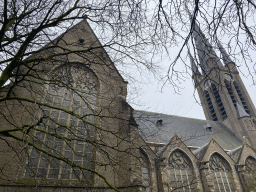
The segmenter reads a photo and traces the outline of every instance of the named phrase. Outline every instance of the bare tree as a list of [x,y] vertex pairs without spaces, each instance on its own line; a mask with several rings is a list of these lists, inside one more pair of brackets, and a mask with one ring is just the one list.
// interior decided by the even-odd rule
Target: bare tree
[[[183,1],[136,1],[132,0],[118,1],[110,0],[103,2],[78,0],[74,1],[50,0],[35,0],[12,1],[2,0],[0,8],[1,12],[0,37],[0,88],[1,122],[0,139],[5,147],[2,152],[7,158],[3,160],[0,168],[2,173],[1,178],[3,182],[17,182],[21,175],[28,177],[63,179],[70,179],[74,178],[85,181],[86,187],[92,187],[91,178],[98,176],[111,188],[120,191],[114,186],[115,178],[108,181],[108,172],[113,171],[124,175],[126,164],[136,165],[142,158],[140,152],[141,146],[134,141],[138,136],[133,129],[137,125],[132,125],[131,110],[125,101],[126,91],[125,83],[116,70],[111,59],[120,65],[136,66],[142,74],[145,68],[154,72],[158,60],[162,56],[171,55],[169,47],[177,44],[181,40],[183,45],[165,75],[167,81],[176,86],[175,79],[182,74],[172,69],[178,60],[182,58],[182,52],[188,44],[194,23],[199,21],[203,31],[207,29],[214,42],[216,36],[229,35],[236,43],[245,60],[248,56],[248,51],[255,48],[255,25],[248,24],[247,19],[254,16],[255,4],[251,1],[201,2],[197,1],[188,5],[192,15],[191,18],[187,12]],[[72,37],[67,37],[71,28],[81,20],[85,23],[89,22],[97,33],[99,40],[93,35],[87,39],[79,37],[91,30],[90,27],[80,28],[73,32],[79,41],[72,41]],[[20,167],[14,170],[10,178],[6,171],[18,160]],[[246,41],[243,47],[240,40],[241,29],[246,35]],[[99,80],[91,69],[95,70],[102,76]],[[83,66],[75,61],[78,57],[85,65]],[[104,83],[104,91],[99,87],[100,81]],[[100,98],[102,104],[98,105],[96,97]],[[114,84],[108,79],[121,81]],[[111,126],[117,122],[120,127]],[[96,158],[97,152],[102,155]]]
[[[46,185],[43,179],[67,179],[81,180],[80,184],[89,188],[93,186],[92,178],[98,177],[103,180],[98,182],[100,187],[104,186],[119,191],[115,186],[118,178],[112,178],[115,171],[125,178],[119,180],[125,188],[128,177],[124,173],[128,167],[123,164],[132,165],[130,158],[140,159],[139,146],[131,142],[133,131],[130,125],[131,109],[125,100],[126,94],[126,83],[118,73],[104,48],[111,47],[117,54],[130,55],[133,60],[138,53],[134,47],[139,47],[146,42],[134,42],[128,46],[129,33],[126,29],[119,28],[128,22],[122,21],[141,13],[135,11],[133,16],[132,11],[141,7],[136,7],[136,2],[128,1],[123,4],[114,1],[105,3],[80,1],[69,2],[63,1],[4,1],[1,8],[2,12],[1,19],[1,99],[1,141],[2,147],[1,180],[2,184],[19,182],[29,185],[26,179],[20,180],[20,178],[32,178],[41,179],[39,185]],[[103,45],[98,41],[85,19],[95,22],[105,34]],[[128,15],[120,9],[128,9]],[[131,31],[133,22],[128,25]],[[31,184],[37,186],[37,180]],[[125,34],[128,38],[122,39]],[[77,24],[74,28],[70,27]],[[138,152],[138,156],[134,150]]]

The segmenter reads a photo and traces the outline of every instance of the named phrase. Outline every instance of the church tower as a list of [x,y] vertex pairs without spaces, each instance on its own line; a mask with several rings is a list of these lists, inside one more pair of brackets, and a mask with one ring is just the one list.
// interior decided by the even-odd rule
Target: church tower
[[[188,53],[190,58],[192,73],[192,77],[200,98],[203,109],[207,120],[219,121],[223,123],[231,129],[238,138],[256,147],[256,112],[255,107],[241,79],[235,64],[231,59],[219,41],[217,44],[222,57],[223,65],[220,59],[216,54],[214,50],[200,29],[197,23],[194,23],[192,35],[199,60],[199,65],[196,65],[194,58]],[[197,66],[201,68],[201,74],[200,72]]]

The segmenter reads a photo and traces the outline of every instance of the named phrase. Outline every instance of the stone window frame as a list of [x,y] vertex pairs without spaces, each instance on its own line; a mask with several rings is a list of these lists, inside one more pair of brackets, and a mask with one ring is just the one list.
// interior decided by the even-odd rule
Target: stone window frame
[[[255,172],[256,170],[256,159],[252,156],[250,155],[246,157],[245,160],[245,167],[247,171],[251,172]],[[251,160],[255,161],[254,165],[250,165],[253,163],[251,162],[249,162],[248,159],[253,159]],[[251,167],[255,166],[254,167],[254,168]]]
[[150,159],[146,152],[142,149],[140,151],[141,155],[140,160],[141,165],[141,169],[142,185],[146,188],[145,190],[146,192],[150,192],[151,184],[151,166]]
[[[94,123],[94,115],[88,115],[88,111],[93,114],[96,109],[99,87],[99,82],[97,77],[92,70],[80,63],[66,63],[56,68],[51,74],[53,78],[51,83],[47,85],[45,97],[43,100],[47,103],[55,106],[55,100],[59,99],[60,103],[56,103],[57,106],[71,111],[76,110],[75,112],[85,117],[87,122]],[[37,131],[35,134],[35,142],[43,147],[44,145],[48,145],[52,142],[51,148],[49,150],[50,152],[55,153],[60,156],[64,156],[74,164],[85,166],[90,169],[92,165],[91,165],[93,149],[92,145],[83,141],[76,140],[76,138],[83,137],[88,137],[88,139],[93,139],[94,135],[92,125],[86,124],[81,120],[73,116],[62,111],[61,110],[57,111],[52,108],[45,109],[42,107],[42,112],[49,111],[45,113],[51,117],[45,122],[47,132],[50,128],[50,119],[55,120],[57,123],[65,125],[66,130],[57,132],[60,125],[54,124],[57,134],[70,138],[75,137],[70,143],[66,141],[58,139],[54,136],[53,140],[47,139],[47,135]],[[59,160],[54,159],[38,151],[33,147],[29,152],[29,158],[27,162],[27,165],[24,176],[28,178],[51,179],[88,180],[92,175],[86,171],[82,171],[77,167],[72,167],[64,162]],[[70,99],[68,105],[64,107],[64,100],[69,100],[64,95],[70,91]],[[47,172],[40,177],[38,173],[39,173],[40,168],[45,169]],[[37,167],[29,167],[30,161],[35,161]],[[58,79],[58,72],[63,78],[63,82],[60,83]],[[59,167],[54,171],[58,172],[56,174],[50,173],[53,172],[54,166]],[[67,84],[72,83],[72,87],[69,91]],[[33,176],[29,172],[31,168],[34,169]],[[78,126],[73,130],[69,129],[73,125]],[[86,83],[84,76],[85,72],[88,80]],[[58,95],[58,90],[62,90],[60,95]],[[94,86],[92,81],[89,80],[94,79]],[[78,72],[80,72],[80,76],[77,76]],[[60,141],[60,145],[57,145],[58,141]],[[69,72],[70,77],[66,76]],[[60,122],[64,119],[65,123]],[[67,74],[62,72],[66,70]],[[82,113],[85,108],[85,114]],[[56,111],[56,115],[54,114],[54,110]],[[90,106],[89,107],[87,102],[89,102]],[[66,117],[62,116],[64,113]],[[75,120],[73,124],[71,122]],[[85,105],[82,104],[84,101]],[[75,132],[72,136],[73,131]],[[90,89],[85,89],[91,87]],[[75,99],[77,97],[80,99]],[[43,126],[43,124],[38,127]],[[84,98],[86,98],[86,102]]]
[[[193,165],[192,161],[188,154],[182,150],[177,148],[171,152],[168,158],[168,163],[169,181],[169,186],[171,187],[171,191],[172,190],[176,188],[182,188],[183,191],[193,192],[196,188],[195,183],[193,183],[193,180],[197,181],[195,173],[195,169]],[[178,162],[174,163],[171,159],[172,156],[177,153],[179,153],[182,155],[182,159],[178,159]],[[189,183],[181,186],[178,185],[177,187],[177,182],[180,182],[182,183],[186,182]],[[187,161],[184,166],[178,163],[183,161],[180,160]],[[172,180],[172,176],[174,173],[175,180],[176,181]],[[186,179],[182,179],[184,175]],[[175,186],[171,185],[175,182]],[[190,167],[189,168],[189,169],[186,168]],[[179,155],[178,158],[180,157]],[[181,168],[179,169],[176,168]]]
[[[226,191],[224,192],[229,192],[236,191],[235,188],[234,176],[233,175],[232,168],[228,161],[222,155],[217,152],[216,152],[212,154],[209,159],[209,165],[208,170],[209,168],[209,173],[211,173],[211,176],[213,184],[215,191],[221,192]],[[227,181],[227,185],[225,185],[224,180]],[[215,158],[213,162],[213,157]],[[221,189],[223,188],[224,190]]]

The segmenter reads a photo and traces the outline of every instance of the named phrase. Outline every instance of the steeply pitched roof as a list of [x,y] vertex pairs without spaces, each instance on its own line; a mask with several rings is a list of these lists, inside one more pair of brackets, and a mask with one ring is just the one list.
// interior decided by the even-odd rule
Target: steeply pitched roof
[[203,157],[207,149],[208,149],[209,143],[208,143],[204,145],[194,151],[193,152],[193,153],[197,158],[201,160]]
[[[66,52],[67,51],[69,50],[80,53],[76,55],[82,55],[82,57],[80,58],[86,57],[91,63],[95,63],[95,59],[91,59],[88,55],[93,51],[90,50],[97,50],[97,52],[92,54],[96,58],[100,58],[100,63],[96,62],[97,66],[101,67],[103,66],[108,67],[112,71],[108,72],[108,76],[111,73],[111,75],[118,77],[123,82],[127,85],[128,82],[124,80],[124,79],[109,56],[105,49],[89,24],[86,19],[84,19],[79,22],[54,39],[44,46],[45,47],[46,47],[53,44],[58,44],[58,46],[65,47]],[[77,43],[81,40],[85,42],[83,43]],[[109,63],[103,64],[103,59],[105,63],[106,62],[110,62]],[[104,52],[104,56],[103,58],[103,54]]]
[[[187,146],[196,146],[200,147],[208,143],[212,137],[224,150],[231,150],[241,145],[242,145],[242,141],[234,135],[232,131],[222,123],[214,121],[206,120],[202,120],[183,117],[163,114],[143,111],[134,111],[134,117],[136,121],[139,126],[139,131],[142,137],[148,142],[165,143],[167,144],[175,134],[185,142]],[[203,127],[207,124],[207,128]]]
[[239,158],[241,154],[243,147],[242,145],[226,153],[236,162],[237,164],[239,159]]

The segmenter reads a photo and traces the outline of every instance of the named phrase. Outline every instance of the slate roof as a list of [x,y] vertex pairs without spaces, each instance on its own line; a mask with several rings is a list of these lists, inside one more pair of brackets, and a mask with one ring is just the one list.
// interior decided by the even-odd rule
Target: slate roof
[[250,115],[245,111],[243,107],[241,107],[241,106],[237,101],[236,105],[237,103],[237,108],[238,118],[246,117],[250,117]]
[[224,150],[231,150],[238,147],[242,145],[242,141],[237,137],[234,134],[227,126],[220,122],[182,117],[157,113],[142,111],[138,111],[134,110],[133,114],[136,121],[139,126],[139,130],[140,134],[146,142],[164,143],[167,144],[175,134],[184,141],[187,146],[195,146],[200,147],[206,145],[212,137]]
[[243,148],[242,144],[241,146],[238,147],[232,150],[227,153],[237,164],[238,162],[238,161],[242,152]]

